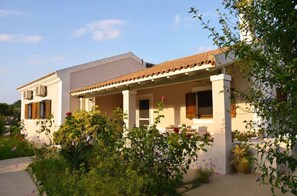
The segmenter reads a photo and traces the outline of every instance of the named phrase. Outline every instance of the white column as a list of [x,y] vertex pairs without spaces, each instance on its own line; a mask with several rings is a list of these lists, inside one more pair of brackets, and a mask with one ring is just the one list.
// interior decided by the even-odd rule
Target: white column
[[95,100],[94,102],[95,98],[93,97],[91,98],[86,98],[85,101],[85,110],[89,112],[89,111],[93,111],[91,110],[93,109],[95,105]]
[[80,97],[79,100],[80,107],[79,105],[79,107],[80,111],[85,109],[84,106],[84,98]]
[[220,74],[209,77],[212,83],[213,115],[214,142],[214,160],[216,168],[219,173],[226,174],[230,173],[230,158],[232,146],[231,126],[230,101],[230,86],[231,76],[226,74]]
[[136,123],[136,91],[130,90],[124,90],[123,92],[122,90],[123,98],[123,112],[127,114],[127,119],[124,119],[124,121],[126,125],[127,129],[130,129],[134,127]]

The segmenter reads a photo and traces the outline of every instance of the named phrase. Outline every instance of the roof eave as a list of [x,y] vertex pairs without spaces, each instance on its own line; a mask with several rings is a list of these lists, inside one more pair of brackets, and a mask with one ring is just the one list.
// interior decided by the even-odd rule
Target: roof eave
[[182,74],[188,74],[192,72],[198,71],[211,69],[215,67],[213,64],[209,63],[210,64],[204,64],[200,66],[191,67],[186,69],[177,70],[172,72],[164,73],[156,75],[150,76],[143,78],[136,79],[117,83],[108,85],[101,87],[96,87],[89,89],[70,92],[71,96],[81,96],[90,93],[106,90],[113,88],[118,88],[122,86],[126,86],[129,85],[143,82],[152,80],[156,80],[161,78],[170,77]]

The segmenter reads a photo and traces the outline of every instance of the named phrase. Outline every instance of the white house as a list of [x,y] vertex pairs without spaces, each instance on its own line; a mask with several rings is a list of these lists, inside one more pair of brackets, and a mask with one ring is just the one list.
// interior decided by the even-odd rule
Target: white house
[[79,109],[79,106],[90,107],[92,106],[92,100],[84,100],[84,103],[79,101],[83,101],[78,97],[70,96],[69,92],[74,89],[83,87],[103,81],[105,81],[118,76],[139,70],[146,69],[146,66],[150,66],[153,64],[146,63],[141,59],[134,55],[132,52],[127,53],[75,66],[64,69],[58,70],[47,75],[22,86],[17,89],[21,96],[21,100],[22,104],[21,109],[21,119],[24,123],[24,127],[26,130],[29,139],[36,142],[42,142],[46,141],[46,137],[42,135],[37,136],[36,131],[38,128],[35,122],[53,115],[54,124],[53,131],[57,130],[64,120],[67,112],[73,112]]
[[243,131],[245,127],[244,120],[255,120],[256,116],[251,110],[247,112],[245,103],[238,97],[230,97],[230,91],[247,89],[248,83],[241,76],[234,66],[234,55],[230,52],[227,57],[223,49],[219,49],[168,61],[151,67],[131,53],[121,55],[57,71],[17,89],[22,95],[22,117],[29,135],[33,141],[46,138],[36,138],[36,119],[45,118],[50,114],[54,116],[56,128],[63,123],[66,112],[73,112],[80,109],[89,110],[96,104],[103,113],[110,114],[115,107],[121,107],[128,117],[125,121],[128,128],[145,125],[153,124],[154,112],[161,97],[165,97],[165,107],[163,112],[165,116],[157,127],[162,131],[169,131],[171,126],[177,127],[183,124],[187,125],[192,132],[208,132],[214,136],[214,146],[208,150],[208,154],[202,154],[201,157],[212,159],[220,173],[228,173],[230,169],[229,158],[232,146],[231,131],[236,130]]

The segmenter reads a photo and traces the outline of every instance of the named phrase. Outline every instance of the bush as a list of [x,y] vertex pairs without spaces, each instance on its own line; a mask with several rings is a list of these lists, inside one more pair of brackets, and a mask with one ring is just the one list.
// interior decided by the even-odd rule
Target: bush
[[34,154],[34,149],[32,145],[26,140],[25,140],[23,135],[18,134],[14,136],[4,136],[0,137],[0,160],[12,158],[22,157],[35,155]]
[[207,143],[207,138],[201,138],[200,136],[196,135],[189,137],[184,130],[179,134],[175,133],[169,134],[168,133],[162,134],[156,127],[162,117],[160,114],[164,106],[162,101],[159,105],[159,110],[156,112],[157,116],[153,125],[145,128],[135,128],[129,131],[126,138],[129,142],[129,145],[124,148],[124,155],[127,160],[129,165],[138,172],[138,175],[142,176],[144,180],[144,185],[143,192],[150,195],[176,194],[176,187],[182,183],[183,179],[183,174],[185,174],[189,168],[190,164],[198,158],[197,154],[199,150],[204,150],[204,147]]
[[65,122],[58,131],[54,133],[54,143],[60,145],[61,145],[61,154],[74,168],[78,169],[83,162],[88,168],[89,162],[89,157],[92,156],[92,151],[95,141],[98,145],[100,144],[104,148],[114,148],[117,142],[121,140],[122,134],[122,125],[120,128],[118,124],[121,122],[121,117],[118,110],[114,114],[112,118],[108,119],[105,115],[101,114],[99,110],[93,110],[90,112],[82,111],[74,113],[73,115],[68,115]]
[[96,110],[89,112],[83,111],[77,112],[72,115],[68,114],[65,122],[61,127],[54,135],[54,142],[60,145],[61,149],[58,154],[52,153],[46,153],[51,156],[37,156],[41,159],[34,161],[34,171],[38,173],[37,177],[44,183],[48,195],[153,195],[176,194],[176,187],[183,181],[183,174],[187,172],[192,161],[196,159],[198,150],[203,150],[204,145],[207,144],[207,137],[201,138],[197,135],[189,137],[183,130],[180,134],[175,133],[171,134],[161,134],[156,127],[159,122],[161,117],[160,113],[164,107],[162,101],[159,105],[160,109],[156,113],[157,116],[153,125],[146,128],[134,128],[123,135],[123,113],[118,108],[110,119]]

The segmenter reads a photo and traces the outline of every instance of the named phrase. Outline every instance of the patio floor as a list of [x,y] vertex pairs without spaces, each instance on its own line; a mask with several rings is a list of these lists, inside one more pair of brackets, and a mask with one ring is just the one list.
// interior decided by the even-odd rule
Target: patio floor
[[[271,196],[272,194],[271,189],[270,191],[270,186],[263,185],[256,181],[258,178],[258,176],[250,174],[244,175],[233,174],[231,175],[224,175],[218,176],[211,180],[211,182],[207,184],[202,184],[201,186],[191,190],[182,195],[189,196],[195,196],[199,195],[204,196],[239,196],[237,195],[244,196]],[[289,196],[294,195],[289,193],[283,194],[278,190],[276,190],[275,193],[278,196]]]

